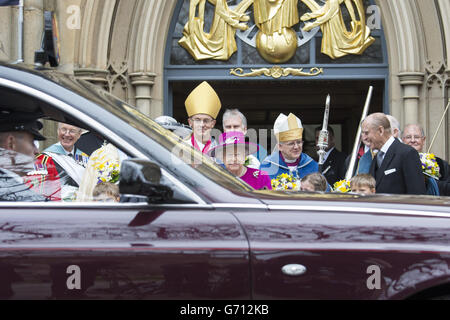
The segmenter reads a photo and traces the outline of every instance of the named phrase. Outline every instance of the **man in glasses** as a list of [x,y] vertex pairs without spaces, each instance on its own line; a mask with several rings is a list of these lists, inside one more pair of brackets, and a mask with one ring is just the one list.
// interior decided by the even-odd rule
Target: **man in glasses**
[[211,86],[206,82],[204,82],[194,89],[185,102],[186,110],[189,117],[188,121],[193,131],[192,135],[189,136],[186,141],[196,149],[204,154],[208,154],[209,151],[216,146],[216,143],[212,137],[212,130],[215,126],[217,117],[221,108],[221,102],[217,94]]
[[[408,124],[404,129],[402,137],[403,143],[407,144],[415,149],[420,153],[424,152],[425,146],[426,138],[424,130],[421,125],[417,124]],[[440,195],[446,196],[450,196],[450,167],[448,162],[438,157],[436,157],[437,162],[439,166],[440,170],[441,177],[437,183],[439,187]]]
[[279,175],[284,174],[292,175],[294,177],[300,179],[312,173],[318,172],[318,163],[314,161],[311,157],[303,153],[303,128],[301,120],[292,113],[288,116],[281,114],[276,121],[274,127],[274,132],[278,142],[277,147],[272,155],[271,155],[264,160],[261,165],[261,170],[268,172],[271,178],[272,179],[276,179]]
[[62,197],[68,201],[73,199],[75,193],[80,184],[89,158],[87,154],[75,147],[75,143],[80,139],[82,131],[80,128],[64,123],[59,123],[57,134],[59,142],[46,149],[38,158],[44,163],[46,162],[49,157],[54,161],[59,174],[62,187]]
[[68,124],[60,123],[58,125],[57,137],[59,142],[51,146],[44,151],[49,152],[57,154],[71,157],[78,161],[83,161],[82,157],[89,157],[83,151],[76,148],[75,146],[76,142],[80,139],[82,131],[80,128]]

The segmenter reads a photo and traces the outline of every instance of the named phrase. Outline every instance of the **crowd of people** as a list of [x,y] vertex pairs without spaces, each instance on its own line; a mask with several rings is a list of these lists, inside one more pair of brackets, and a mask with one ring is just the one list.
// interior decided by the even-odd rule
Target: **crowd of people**
[[[407,125],[401,132],[399,122],[392,116],[379,113],[369,115],[362,124],[361,144],[352,180],[344,181],[348,170],[350,157],[336,149],[334,130],[330,127],[328,146],[320,173],[318,163],[304,151],[304,129],[301,119],[293,114],[280,114],[274,124],[273,131],[276,138],[276,145],[272,153],[260,158],[261,147],[247,137],[248,126],[246,116],[237,109],[227,109],[223,115],[223,132],[217,140],[211,135],[222,107],[221,101],[215,90],[205,81],[191,92],[185,103],[190,127],[178,124],[176,120],[166,117],[158,118],[163,125],[183,137],[183,142],[212,159],[233,175],[257,190],[281,190],[323,192],[334,192],[344,184],[349,186],[343,190],[361,194],[401,194],[450,196],[450,169],[447,161],[424,152],[426,138],[423,128],[417,124]],[[40,153],[35,142],[47,139],[38,132],[44,127],[41,122],[29,115],[11,113],[2,115],[0,130],[0,177],[2,181],[1,200],[18,201],[25,198],[34,201],[88,201],[119,202],[120,197],[117,185],[120,173],[120,163],[127,157],[122,152],[93,133],[82,134],[83,129],[60,122],[57,129],[58,142]],[[25,166],[27,156],[33,159],[31,167],[23,168],[27,173],[25,177],[15,174],[18,167]],[[429,163],[424,163],[424,155],[436,166],[430,170]],[[316,128],[316,145],[322,128]],[[27,188],[16,189],[22,181]]]
[[[323,166],[323,171],[319,173],[319,165],[313,158],[303,152],[304,130],[301,119],[293,114],[280,114],[274,124],[273,130],[277,140],[276,146],[273,152],[262,160],[255,157],[258,146],[245,140],[247,129],[247,119],[238,109],[226,110],[223,117],[223,128],[224,132],[217,142],[211,134],[222,106],[220,99],[214,90],[206,81],[193,90],[186,101],[186,108],[192,133],[185,139],[192,147],[209,156],[222,165],[231,173],[249,184],[256,189],[273,189],[281,183],[286,190],[319,191],[327,192],[332,191],[334,186],[344,180],[349,166],[350,157],[336,149],[334,130],[328,127],[329,139]],[[350,191],[366,194],[378,193],[387,194],[441,195],[450,196],[450,171],[448,162],[436,157],[438,175],[431,175],[426,172],[426,167],[421,158],[426,137],[420,125],[407,125],[402,132],[398,120],[391,116],[380,113],[375,113],[368,116],[362,124],[361,147],[357,159],[357,164],[352,179],[348,182]],[[316,145],[321,128],[316,128]]]

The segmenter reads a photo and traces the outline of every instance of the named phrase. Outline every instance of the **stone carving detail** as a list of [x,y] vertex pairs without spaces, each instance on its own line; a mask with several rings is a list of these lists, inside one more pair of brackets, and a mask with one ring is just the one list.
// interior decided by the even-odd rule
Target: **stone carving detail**
[[428,88],[431,88],[436,82],[440,87],[445,90],[446,88],[450,86],[450,70],[448,65],[446,61],[440,61],[436,63],[432,63],[431,61],[427,61],[425,66],[426,72],[426,83]]
[[271,68],[251,69],[251,73],[244,73],[244,70],[241,68],[231,69],[230,74],[240,77],[254,77],[263,76],[271,77],[275,79],[278,79],[282,77],[295,76],[300,76],[311,77],[320,75],[324,72],[323,68],[319,68],[315,67],[311,69],[307,72],[303,71],[303,68],[298,69],[290,68],[282,68],[278,66],[275,66]]

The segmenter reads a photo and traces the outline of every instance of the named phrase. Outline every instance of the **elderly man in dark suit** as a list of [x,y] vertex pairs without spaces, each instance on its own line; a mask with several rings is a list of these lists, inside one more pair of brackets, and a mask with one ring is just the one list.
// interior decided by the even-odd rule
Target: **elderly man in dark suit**
[[384,113],[376,113],[367,117],[362,126],[362,131],[363,139],[367,140],[372,150],[379,150],[371,165],[370,173],[375,177],[377,193],[404,194],[426,194],[426,189],[425,180],[422,171],[422,166],[418,152],[410,146],[403,144],[393,137],[390,122]]

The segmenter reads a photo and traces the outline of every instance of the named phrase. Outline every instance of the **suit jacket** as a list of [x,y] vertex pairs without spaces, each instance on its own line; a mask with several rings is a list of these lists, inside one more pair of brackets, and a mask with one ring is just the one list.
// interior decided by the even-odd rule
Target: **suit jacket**
[[381,167],[377,169],[377,161],[375,156],[370,169],[370,173],[376,178],[376,189],[377,193],[397,194],[426,194],[426,190],[425,179],[422,170],[422,166],[418,152],[410,146],[402,143],[396,139],[387,152],[382,163]]
[[450,168],[449,163],[438,157],[436,158],[440,168],[441,177],[438,183],[440,194],[442,196],[450,196]]
[[329,184],[333,186],[337,182],[345,179],[346,171],[346,157],[345,153],[338,151],[335,147],[328,157],[323,166],[323,171],[326,178]]

